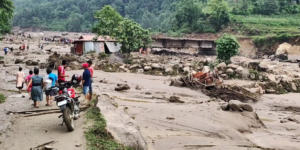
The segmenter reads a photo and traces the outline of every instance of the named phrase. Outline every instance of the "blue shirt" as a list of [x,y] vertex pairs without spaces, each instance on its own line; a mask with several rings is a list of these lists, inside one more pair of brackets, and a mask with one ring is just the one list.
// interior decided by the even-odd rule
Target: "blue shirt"
[[4,51],[7,52],[9,50],[6,48],[4,48]]
[[55,84],[58,79],[57,75],[53,73],[50,73],[48,76],[48,78],[52,80],[52,87],[56,85]]
[[90,86],[91,82],[91,78],[90,71],[87,69],[85,69],[83,73],[82,80],[86,81],[83,83],[83,86]]

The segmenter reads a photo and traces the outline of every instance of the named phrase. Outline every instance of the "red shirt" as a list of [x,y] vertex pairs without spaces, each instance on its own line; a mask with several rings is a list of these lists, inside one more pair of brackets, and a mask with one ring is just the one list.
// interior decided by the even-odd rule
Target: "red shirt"
[[87,69],[90,71],[91,77],[93,77],[94,69],[92,66]]
[[65,77],[62,77],[62,75],[65,75],[65,71],[64,66],[59,66],[58,69],[58,80],[60,80],[65,81]]

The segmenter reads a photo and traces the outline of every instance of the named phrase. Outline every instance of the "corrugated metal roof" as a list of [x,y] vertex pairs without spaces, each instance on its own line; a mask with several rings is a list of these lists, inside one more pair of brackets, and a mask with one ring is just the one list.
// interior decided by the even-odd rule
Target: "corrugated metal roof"
[[97,36],[92,35],[81,35],[79,39],[74,41],[75,42],[80,42],[91,41],[95,41],[94,39],[96,38],[98,39],[97,40],[95,40],[100,42],[103,41],[101,42],[110,41],[115,41],[117,40],[113,39],[109,36],[104,36],[106,37],[100,36],[99,35],[98,38],[97,37]]

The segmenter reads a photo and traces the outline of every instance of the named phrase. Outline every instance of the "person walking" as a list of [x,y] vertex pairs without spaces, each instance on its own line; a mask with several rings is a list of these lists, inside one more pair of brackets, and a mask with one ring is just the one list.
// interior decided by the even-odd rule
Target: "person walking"
[[5,55],[7,55],[8,49],[9,48],[5,47],[4,50]]
[[65,78],[66,77],[70,77],[67,75],[65,75],[65,68],[67,65],[67,61],[66,60],[62,60],[62,65],[58,67],[58,83],[61,83],[66,81]]
[[81,87],[82,85],[83,93],[84,95],[86,100],[89,100],[89,87],[91,83],[90,84],[91,80],[91,76],[90,72],[88,68],[89,68],[89,65],[87,63],[83,63],[85,64],[82,64],[82,66],[84,69],[83,75],[82,78],[82,82]]
[[32,75],[33,77],[33,72],[31,69],[29,72],[29,75],[26,77],[25,82],[27,86],[27,90],[29,94],[29,99],[31,99],[31,94],[32,84],[29,85],[29,80],[30,82]]
[[57,82],[58,80],[58,78],[56,74],[52,73],[52,70],[50,69],[48,69],[46,70],[47,74],[44,79],[44,83],[46,98],[46,102],[47,102],[46,106],[48,106],[52,107],[52,104],[54,96],[58,94],[57,93],[56,89],[53,88]]
[[23,72],[21,67],[19,67],[19,71],[16,75],[16,81],[17,79],[16,88],[19,89],[19,93],[21,94],[21,90],[22,91],[25,79],[25,75],[24,72]]
[[43,87],[44,89],[43,82],[43,77],[39,75],[39,69],[35,68],[34,71],[34,76],[32,76],[30,81],[29,84],[32,84],[31,97],[34,102],[33,106],[36,108],[39,108],[39,102],[43,100]]
[[91,77],[90,81],[89,90],[89,99],[91,102],[93,94],[93,92],[92,88],[93,90],[92,85],[93,81],[92,77],[93,79],[94,70],[93,66],[91,65],[93,65],[92,60],[88,60],[90,61],[87,61],[88,65],[88,69],[90,72]]

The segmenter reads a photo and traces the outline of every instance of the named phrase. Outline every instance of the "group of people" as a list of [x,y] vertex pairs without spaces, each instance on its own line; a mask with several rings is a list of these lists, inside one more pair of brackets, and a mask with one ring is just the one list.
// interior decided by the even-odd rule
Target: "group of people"
[[[34,101],[35,102],[31,105],[35,107],[35,108],[39,108],[39,102],[43,101],[43,91],[45,92],[46,98],[46,106],[52,106],[52,101],[53,103],[54,96],[56,96],[58,91],[56,90],[55,85],[64,82],[66,82],[66,77],[70,76],[65,74],[65,69],[67,66],[67,61],[63,59],[62,64],[62,65],[58,67],[58,73],[57,75],[53,73],[51,69],[47,69],[46,71],[47,75],[43,77],[39,75],[39,70],[38,68],[34,68],[34,70],[29,70],[29,74],[26,78],[24,73],[23,70],[20,66],[19,71],[16,75],[17,79],[16,88],[19,89],[20,94],[24,86],[25,82],[27,86],[27,90],[30,96],[29,100],[30,99]],[[90,101],[92,98],[92,79],[94,71],[91,60],[90,59],[87,63],[81,64],[84,69],[84,71],[82,77],[82,82],[81,84],[85,98]]]

